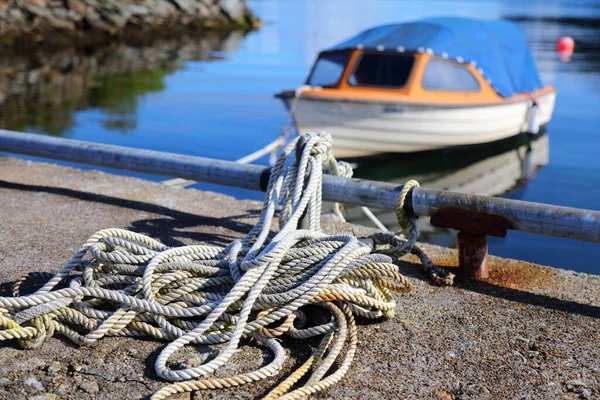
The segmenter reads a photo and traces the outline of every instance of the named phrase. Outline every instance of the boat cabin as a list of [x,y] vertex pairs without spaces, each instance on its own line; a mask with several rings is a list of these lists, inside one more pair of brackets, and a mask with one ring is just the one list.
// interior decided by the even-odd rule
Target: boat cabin
[[409,99],[416,102],[434,102],[459,103],[463,101],[474,102],[494,102],[503,100],[478,71],[476,67],[470,64],[462,64],[454,60],[433,55],[426,52],[383,51],[358,49],[329,51],[320,53],[305,84],[316,89],[324,96],[335,94],[336,97],[345,97],[361,99],[396,100]]

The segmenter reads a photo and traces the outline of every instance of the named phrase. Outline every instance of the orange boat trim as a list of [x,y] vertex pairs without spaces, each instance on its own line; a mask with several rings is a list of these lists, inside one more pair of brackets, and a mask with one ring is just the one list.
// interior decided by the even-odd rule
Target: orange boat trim
[[[473,106],[496,105],[509,102],[518,102],[534,98],[556,90],[553,86],[547,86],[532,93],[522,93],[510,98],[502,98],[476,69],[473,65],[456,63],[468,69],[476,79],[480,87],[480,92],[452,92],[427,90],[422,87],[421,83],[427,62],[435,56],[425,53],[414,53],[415,63],[405,88],[387,88],[352,86],[348,82],[356,62],[364,51],[357,49],[351,51],[351,55],[346,67],[338,84],[334,86],[317,90],[309,89],[302,92],[301,96],[317,100],[336,101],[396,102],[420,105],[431,105],[452,107],[461,106]],[[281,97],[289,97],[285,91]],[[451,62],[455,61],[445,60]]]

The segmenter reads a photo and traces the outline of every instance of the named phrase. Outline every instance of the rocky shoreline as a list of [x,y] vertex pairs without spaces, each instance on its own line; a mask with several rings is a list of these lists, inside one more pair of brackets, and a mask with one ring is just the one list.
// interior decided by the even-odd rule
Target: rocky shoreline
[[257,17],[252,13],[243,0],[9,0],[0,2],[0,50],[46,45],[90,45],[107,43],[119,39],[142,42],[157,36],[170,36],[193,30],[256,29],[260,23]]
[[104,125],[125,134],[135,125],[137,104],[146,94],[164,90],[164,78],[180,68],[182,63],[192,60],[208,61],[219,57],[210,53],[217,51],[232,52],[236,50],[246,34],[242,30],[201,32],[197,34],[187,33],[171,38],[156,38],[152,41],[139,46],[123,40],[108,46],[91,46],[85,49],[69,46],[49,50],[45,46],[25,52],[11,51],[16,54],[4,54],[0,59],[0,123],[2,128],[21,131],[38,130],[54,135],[68,134],[75,123],[75,112],[91,108],[100,109],[107,113]]

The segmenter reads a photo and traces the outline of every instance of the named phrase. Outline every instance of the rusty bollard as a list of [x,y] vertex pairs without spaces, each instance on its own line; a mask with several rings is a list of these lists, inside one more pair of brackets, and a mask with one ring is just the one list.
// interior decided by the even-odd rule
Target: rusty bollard
[[436,211],[431,218],[431,224],[436,227],[443,228],[449,228],[459,230],[457,237],[457,242],[459,262],[459,269],[456,271],[458,276],[479,280],[484,280],[489,277],[488,264],[488,248],[487,235],[505,237],[511,226],[510,222],[504,218],[489,214],[467,211],[456,208],[449,207]]
[[489,277],[488,264],[488,252],[487,235],[475,234],[463,231],[460,231],[457,235],[457,242],[459,262],[459,267],[463,276],[479,280],[484,280]]

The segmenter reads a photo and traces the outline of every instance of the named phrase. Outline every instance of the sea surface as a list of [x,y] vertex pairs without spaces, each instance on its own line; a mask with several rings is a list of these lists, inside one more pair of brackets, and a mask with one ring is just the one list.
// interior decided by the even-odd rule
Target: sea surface
[[[526,34],[544,83],[556,86],[558,94],[554,116],[545,135],[471,151],[398,157],[394,162],[360,164],[355,175],[400,183],[415,176],[426,186],[588,209],[600,210],[600,1],[584,0],[538,1],[516,0],[512,1],[474,0],[467,1],[257,0],[248,3],[264,22],[262,29],[248,34],[191,35],[177,39],[151,40],[143,47],[120,44],[108,48],[66,49],[49,52],[19,53],[0,58],[0,127],[95,142],[231,160],[239,159],[278,138],[286,117],[284,106],[272,95],[280,90],[296,88],[304,82],[309,69],[319,51],[375,25],[446,15],[517,21]],[[507,238],[490,238],[490,254],[586,272],[600,274],[600,244],[509,231]],[[455,232],[431,228],[424,220],[422,240],[454,247]],[[555,52],[556,39],[568,35],[575,39],[576,50],[570,60],[561,60]],[[261,199],[260,193],[198,183],[193,187],[221,192],[240,198]],[[349,210],[350,220],[370,224],[357,209]],[[375,211],[386,225],[393,227],[393,217],[388,213]],[[134,175],[158,181],[165,177]],[[268,164],[268,156],[257,163]]]

